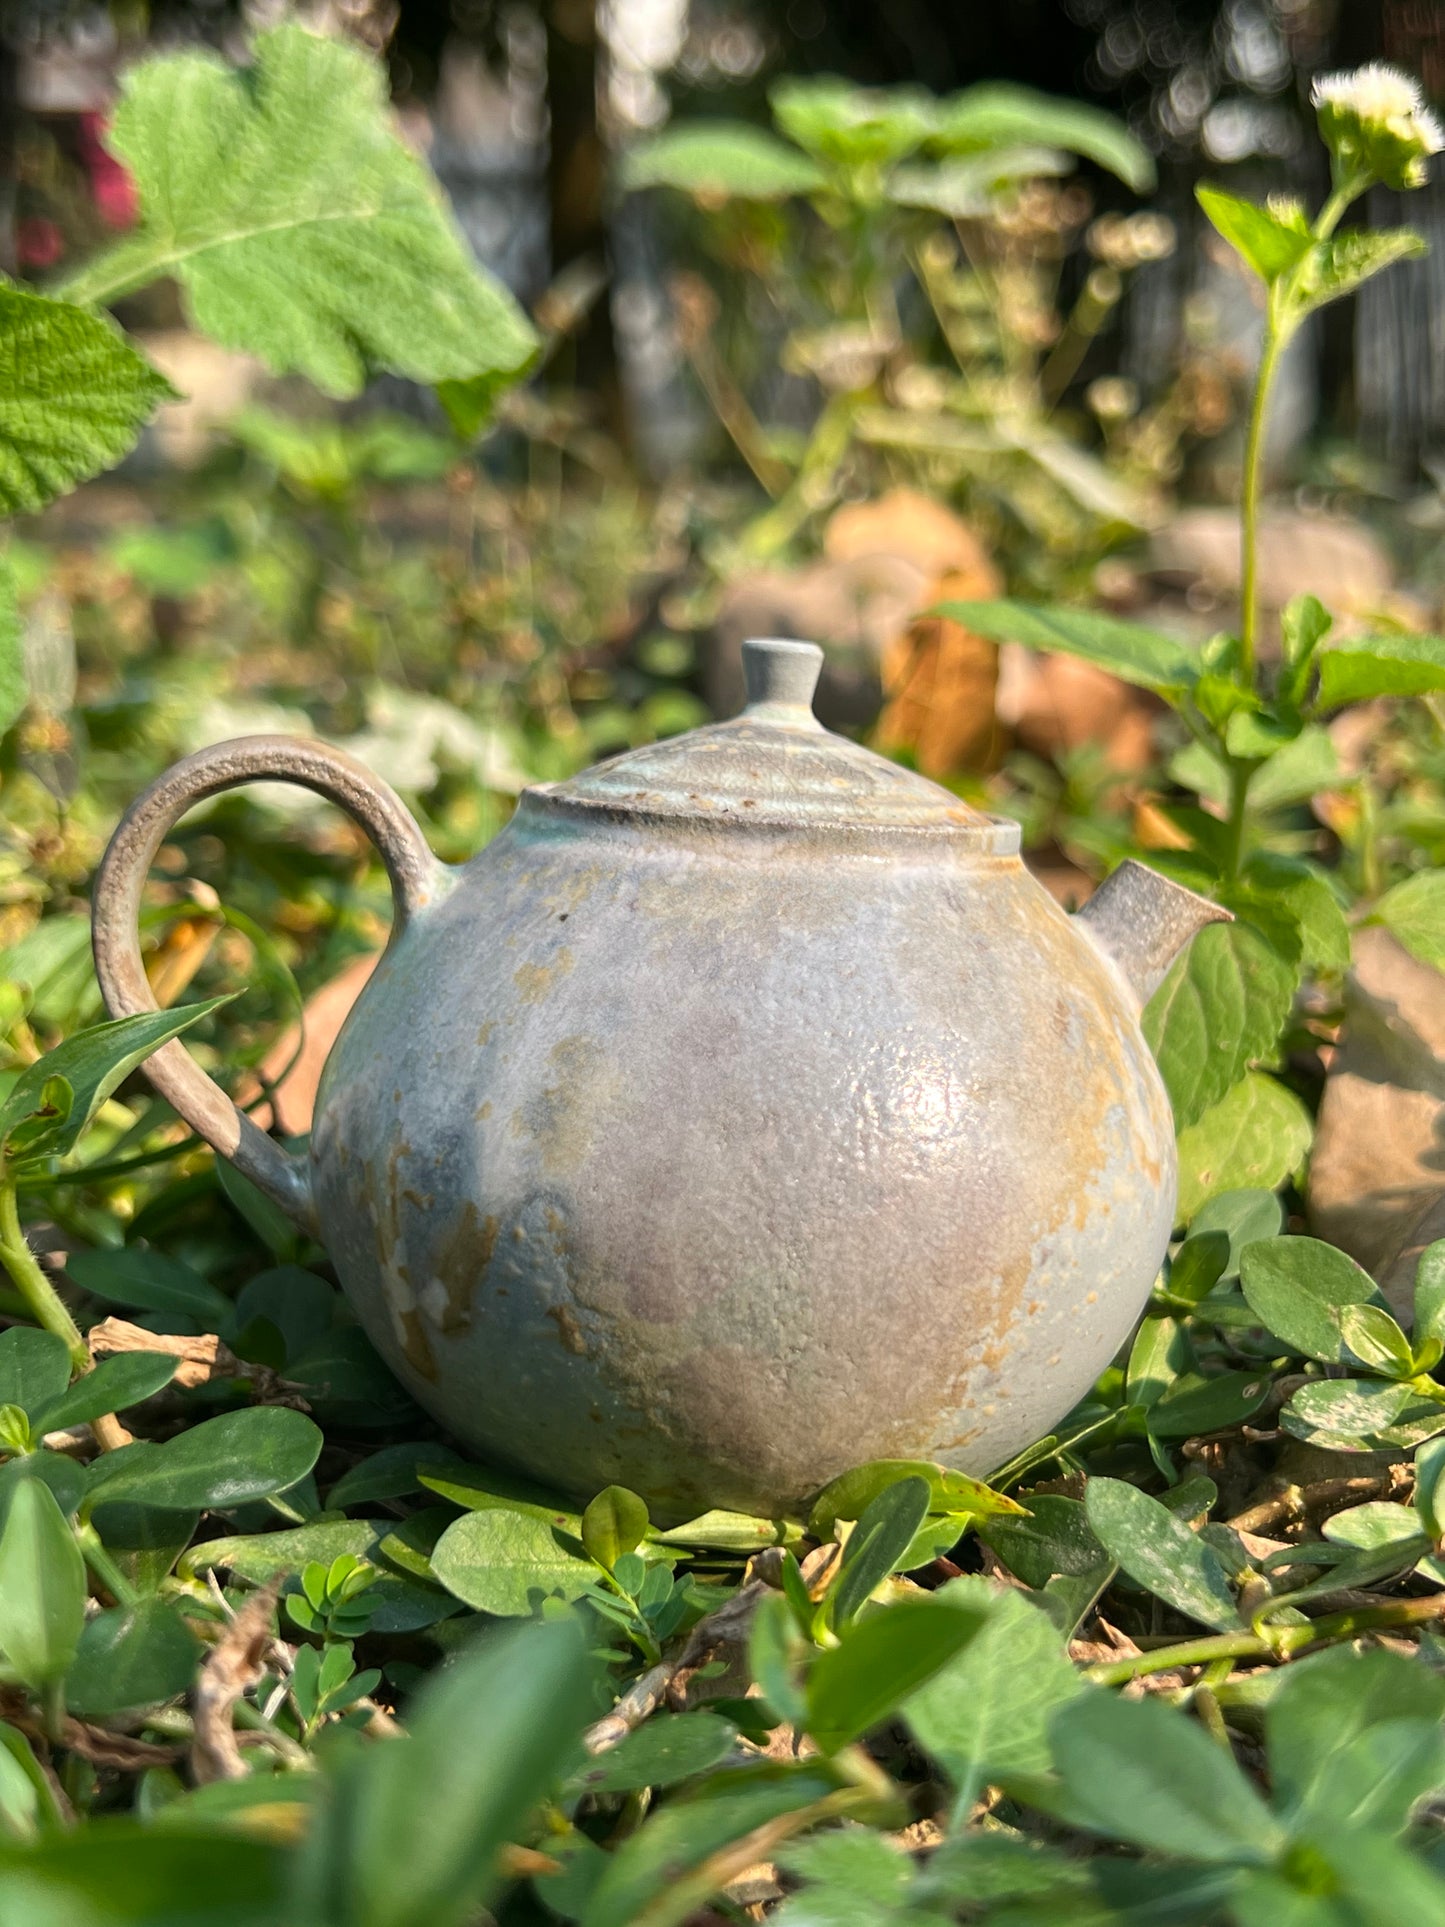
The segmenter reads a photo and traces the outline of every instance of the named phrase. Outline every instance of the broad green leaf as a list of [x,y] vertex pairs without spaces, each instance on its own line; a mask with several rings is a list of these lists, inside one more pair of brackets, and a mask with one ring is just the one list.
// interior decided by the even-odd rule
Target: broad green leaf
[[811,1646],[800,1627],[812,1624],[813,1610],[804,1580],[784,1560],[785,1571],[791,1575],[791,1583],[785,1580],[785,1592],[766,1594],[756,1607],[748,1637],[748,1663],[751,1676],[778,1717],[800,1726],[806,1711],[800,1681],[805,1662],[811,1657]]
[[944,153],[964,153],[1001,148],[1016,142],[1039,144],[1089,158],[1138,193],[1147,193],[1155,186],[1156,168],[1148,150],[1118,119],[1098,108],[1077,101],[1056,98],[1027,87],[1005,82],[986,82],[940,101],[930,146]]
[[256,35],[253,66],[243,72],[206,53],[186,51],[148,60],[129,69],[107,142],[134,175],[142,213],[137,230],[77,276],[66,291],[79,302],[106,302],[167,274],[179,281],[194,325],[223,346],[257,356],[276,374],[299,372],[336,397],[356,394],[373,371],[387,370],[427,384],[495,371],[519,376],[534,357],[537,338],[507,291],[477,268],[444,205],[437,184],[389,125],[384,67],[353,45],[286,24]]
[[65,1392],[32,1415],[36,1431],[41,1433],[90,1422],[104,1415],[119,1412],[154,1395],[172,1380],[178,1361],[173,1357],[156,1353],[124,1353],[107,1356],[76,1380]]
[[1359,1828],[1339,1836],[1313,1836],[1308,1843],[1312,1857],[1303,1886],[1266,1870],[1246,1872],[1230,1893],[1232,1916],[1238,1927],[1389,1927],[1445,1919],[1445,1882],[1424,1857],[1387,1837]]
[[341,1324],[286,1359],[285,1378],[301,1386],[317,1417],[326,1424],[357,1431],[420,1423],[420,1412],[358,1326]]
[[1268,1330],[1302,1355],[1328,1364],[1344,1364],[1348,1356],[1337,1313],[1347,1306],[1365,1306],[1378,1296],[1373,1281],[1356,1263],[1335,1247],[1308,1237],[1282,1237],[1252,1243],[1241,1259],[1241,1285],[1249,1304]]
[[1318,653],[1319,680],[1317,708],[1326,711],[1379,696],[1415,696],[1445,689],[1445,637],[1403,634],[1390,636],[1351,638]]
[[1437,1438],[1421,1446],[1415,1457],[1415,1483],[1414,1508],[1418,1522],[1432,1542],[1445,1542],[1445,1441]]
[[930,1511],[955,1516],[989,1517],[998,1514],[1019,1515],[1024,1509],[1015,1501],[981,1481],[933,1462],[917,1460],[874,1460],[832,1479],[815,1498],[808,1514],[808,1530],[814,1537],[825,1540],[836,1536],[840,1521],[857,1521],[876,1497],[890,1486],[907,1477],[926,1479],[930,1490]]
[[66,1270],[77,1285],[93,1295],[129,1307],[175,1314],[197,1321],[206,1332],[230,1326],[233,1302],[188,1265],[141,1245],[75,1252],[67,1260]]
[[203,1421],[163,1444],[140,1441],[104,1455],[91,1468],[87,1495],[92,1504],[139,1503],[170,1511],[225,1509],[285,1491],[307,1475],[315,1464],[324,1441],[318,1427],[305,1415],[284,1407],[251,1407]]
[[324,1279],[298,1265],[284,1264],[256,1274],[237,1293],[231,1312],[237,1334],[257,1320],[266,1320],[281,1335],[288,1362],[324,1341],[332,1329],[339,1303],[338,1294]]
[[50,1489],[64,1515],[74,1514],[83,1502],[87,1478],[85,1466],[61,1452],[42,1449],[0,1462],[0,1532],[3,1530],[9,1507],[19,1487],[33,1479],[39,1479]]
[[625,1487],[611,1485],[595,1496],[582,1515],[580,1537],[588,1555],[610,1573],[620,1556],[636,1550],[646,1535],[650,1521],[647,1506],[639,1496]]
[[529,1514],[580,1540],[581,1517],[555,1495],[533,1481],[495,1468],[483,1468],[467,1465],[453,1471],[445,1465],[446,1454],[436,1454],[436,1470],[429,1465],[417,1473],[423,1488],[466,1510],[505,1509]]
[[127,1075],[169,1039],[176,1037],[232,999],[222,996],[176,1010],[150,1012],[103,1023],[72,1036],[25,1069],[0,1106],[0,1147],[13,1159],[66,1155],[74,1146],[96,1112]]
[[350,1776],[336,1785],[300,1856],[291,1919],[346,1922],[348,1927],[454,1927],[475,1918],[502,1882],[499,1853],[518,1834],[540,1799],[554,1787],[592,1709],[592,1667],[578,1623],[570,1621],[493,1632],[425,1686],[411,1709],[409,1735],[366,1750]]
[[1413,1353],[1409,1340],[1394,1319],[1381,1307],[1371,1304],[1349,1304],[1338,1310],[1337,1321],[1348,1352],[1368,1368],[1390,1378],[1405,1379],[1413,1376]]
[[1419,1258],[1415,1275],[1413,1309],[1413,1332],[1416,1343],[1432,1338],[1445,1340],[1445,1239],[1427,1246]]
[[1370,921],[1385,924],[1401,944],[1421,961],[1445,973],[1445,868],[1420,872],[1389,890],[1374,907]]
[[[936,1915],[921,1916],[904,1905],[913,1881],[914,1870],[909,1859],[874,1830],[858,1827],[821,1831],[784,1849],[777,1862],[791,1876],[808,1883],[801,1894],[769,1917],[780,1927],[911,1927],[922,1920],[935,1921]],[[973,1901],[979,1898],[973,1888],[959,1886]]]
[[1149,1429],[1160,1440],[1182,1439],[1231,1428],[1253,1415],[1268,1396],[1272,1384],[1267,1371],[1226,1371],[1207,1377],[1192,1373],[1179,1378],[1149,1414]]
[[1211,186],[1202,185],[1196,187],[1196,198],[1212,225],[1261,279],[1270,284],[1295,265],[1312,246],[1314,238],[1300,202],[1285,199],[1265,207]]
[[1056,148],[1023,144],[934,162],[900,166],[888,177],[885,190],[890,201],[899,206],[924,208],[955,220],[975,219],[988,215],[997,196],[1024,181],[1068,173],[1074,163]]
[[448,1527],[436,1544],[431,1569],[441,1584],[471,1608],[506,1618],[532,1614],[548,1598],[577,1599],[594,1580],[596,1568],[577,1542],[534,1514],[505,1506],[468,1513]]
[[1222,900],[1243,920],[1254,923],[1284,956],[1301,958],[1306,967],[1342,973],[1349,966],[1351,952],[1350,931],[1338,898],[1324,877],[1304,862],[1271,852],[1259,852],[1250,859],[1240,883],[1221,892]]
[[938,127],[938,102],[920,88],[863,88],[832,76],[782,78],[773,84],[768,95],[774,118],[782,132],[810,154],[844,168],[889,166],[915,151]]
[[772,1545],[795,1543],[801,1538],[801,1529],[795,1524],[715,1508],[677,1527],[650,1533],[653,1543],[722,1550],[751,1552]]
[[1009,1773],[1043,1773],[1051,1764],[1046,1726],[1056,1707],[1088,1688],[1069,1661],[1060,1633],[1042,1608],[1017,1591],[994,1592],[983,1579],[956,1579],[934,1593],[934,1599],[982,1614],[978,1633],[904,1704],[903,1713],[920,1744],[944,1766],[956,1788],[968,1796]]
[[1167,696],[1187,693],[1198,676],[1198,664],[1187,646],[1164,634],[1090,611],[1005,601],[949,601],[928,612],[955,620],[979,636],[998,642],[1014,641],[1037,650],[1072,654],[1093,663],[1121,679]]
[[828,1601],[831,1623],[838,1632],[858,1615],[876,1587],[900,1566],[929,1511],[930,1495],[927,1479],[911,1476],[891,1484],[867,1505],[848,1537]]
[[1376,1450],[1393,1446],[1414,1447],[1445,1431],[1445,1404],[1421,1396],[1409,1386],[1386,1380],[1338,1380],[1309,1383],[1299,1388],[1281,1414],[1281,1427],[1292,1435],[1331,1449]]
[[625,150],[619,166],[620,185],[627,191],[663,186],[678,189],[708,203],[733,198],[771,202],[810,193],[824,185],[826,177],[817,164],[793,146],[762,130],[736,121],[691,121],[640,141]]
[[1375,1500],[1332,1515],[1322,1526],[1324,1537],[1331,1543],[1369,1552],[1399,1547],[1402,1556],[1416,1546],[1415,1558],[1424,1557],[1430,1548],[1420,1518],[1413,1507]]
[[1177,1319],[1151,1311],[1141,1322],[1131,1348],[1125,1375],[1125,1394],[1128,1404],[1146,1409],[1156,1402],[1185,1367],[1189,1358],[1189,1344],[1184,1328]]
[[24,657],[22,629],[14,574],[6,557],[0,553],[0,735],[7,731],[24,710],[28,697],[28,685]]
[[15,1727],[0,1721],[0,1842],[33,1840],[43,1831],[59,1832],[65,1825],[56,1791],[32,1749],[29,1739]]
[[974,1605],[954,1605],[936,1598],[907,1599],[853,1622],[837,1645],[817,1655],[806,1682],[807,1728],[825,1754],[832,1754],[869,1731],[937,1673],[982,1628],[984,1613]]
[[979,1526],[979,1537],[996,1553],[1007,1569],[1031,1589],[1041,1590],[1053,1576],[1091,1576],[1101,1564],[1110,1569],[1113,1563],[1090,1528],[1082,1501],[1057,1494],[1029,1494],[1029,1513],[1027,1517],[990,1519]]
[[1167,1291],[1169,1299],[1195,1306],[1212,1291],[1224,1277],[1230,1256],[1230,1239],[1223,1230],[1192,1233],[1179,1247],[1169,1265]]
[[1132,1702],[1094,1691],[1065,1704],[1051,1718],[1050,1737],[1055,1764],[1063,1779],[1072,1817],[1103,1835],[1188,1860],[1265,1863],[1272,1859],[1284,1843],[1283,1831],[1226,1750],[1219,1746],[1192,1720],[1152,1699]]
[[66,1393],[71,1373],[69,1353],[64,1340],[50,1332],[27,1326],[13,1326],[0,1332],[0,1404],[14,1404],[33,1417]]
[[1144,1030],[1170,1095],[1178,1129],[1194,1124],[1227,1094],[1252,1065],[1271,1058],[1292,1006],[1298,975],[1247,923],[1214,924],[1199,933],[1175,962],[1144,1012]]
[[737,1733],[733,1724],[705,1710],[680,1714],[658,1714],[574,1775],[572,1783],[585,1793],[614,1793],[668,1786],[694,1777],[721,1763],[735,1748]]
[[1249,790],[1249,807],[1252,815],[1304,801],[1339,782],[1341,775],[1338,753],[1329,732],[1312,724],[1304,728],[1294,740],[1275,753],[1254,776]]
[[1222,1232],[1229,1238],[1229,1252],[1221,1277],[1226,1282],[1238,1276],[1243,1248],[1252,1242],[1277,1236],[1285,1226],[1285,1212],[1281,1200],[1273,1190],[1244,1188],[1218,1193],[1209,1198],[1189,1220],[1189,1243]]
[[440,1446],[407,1442],[384,1447],[362,1459],[339,1478],[326,1494],[327,1508],[335,1510],[401,1497],[422,1490],[421,1475],[425,1470],[442,1476],[450,1466],[459,1471],[468,1471],[465,1463]]
[[[67,301],[51,299],[0,281],[0,514],[35,512],[85,479],[114,465],[131,447],[159,402],[175,394],[169,383],[134,350],[111,322]],[[14,700],[13,656],[9,672],[0,672],[0,694]],[[0,724],[14,719],[0,707]]]
[[[1379,1758],[1367,1760],[1357,1747],[1364,1736],[1382,1727],[1389,1731],[1415,1721],[1437,1728],[1445,1715],[1445,1684],[1438,1675],[1392,1652],[1339,1647],[1290,1665],[1264,1716],[1276,1807],[1287,1820],[1325,1829],[1372,1826],[1394,1831],[1404,1824],[1416,1793],[1409,1793],[1409,1766],[1398,1752],[1393,1772]],[[1377,1791],[1380,1804],[1367,1810]]]
[[132,1607],[116,1607],[101,1611],[86,1622],[65,1685],[67,1707],[73,1712],[89,1717],[105,1717],[135,1708],[157,1706],[187,1690],[194,1678],[203,1648],[170,1602],[151,1597]]
[[1315,243],[1300,260],[1291,277],[1290,307],[1296,319],[1356,289],[1367,279],[1401,261],[1427,253],[1426,242],[1414,231],[1402,228],[1391,230],[1349,230]]
[[1096,1477],[1087,1481],[1084,1504],[1090,1527],[1111,1558],[1138,1583],[1183,1614],[1219,1630],[1236,1630],[1241,1622],[1219,1558],[1213,1549],[1165,1506],[1136,1487],[1115,1479]]
[[25,1927],[200,1927],[254,1927],[296,1917],[287,1906],[284,1851],[277,1845],[214,1827],[139,1828],[132,1817],[105,1815],[77,1828],[66,1828],[26,1846],[0,1845],[0,1884],[9,1920]]
[[26,1684],[37,1689],[63,1676],[72,1662],[84,1624],[87,1589],[83,1558],[67,1520],[45,1481],[34,1476],[21,1479],[13,1490],[0,1539],[0,1653]]
[[396,1522],[392,1520],[353,1520],[332,1518],[277,1532],[237,1535],[210,1540],[189,1549],[179,1563],[180,1576],[189,1580],[211,1570],[227,1570],[251,1584],[259,1585],[289,1573],[299,1573],[308,1563],[317,1562],[329,1567],[336,1558],[349,1554],[366,1560],[375,1556],[381,1540]]
[[837,1790],[837,1784],[822,1762],[771,1764],[717,1771],[694,1788],[668,1800],[611,1854],[580,1915],[581,1927],[633,1927],[644,1918],[650,1927],[674,1927],[699,1908],[707,1893],[695,1894],[687,1876],[714,1853],[782,1816],[808,1808]]
[[1211,1109],[1178,1135],[1179,1171],[1178,1217],[1190,1224],[1206,1200],[1220,1192],[1260,1188],[1272,1190],[1300,1169],[1313,1139],[1313,1119],[1298,1098],[1274,1078],[1252,1070]]
[[156,1594],[195,1535],[199,1519],[198,1512],[167,1512],[140,1505],[97,1505],[90,1514],[90,1520],[111,1558],[140,1596]]

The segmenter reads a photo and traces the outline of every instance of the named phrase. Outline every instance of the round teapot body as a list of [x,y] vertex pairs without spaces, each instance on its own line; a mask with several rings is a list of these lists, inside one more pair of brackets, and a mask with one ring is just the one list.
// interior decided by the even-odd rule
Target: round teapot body
[[793,832],[580,821],[524,803],[513,823],[392,943],[327,1063],[311,1143],[319,1224],[348,1295],[373,1341],[417,1399],[466,1445],[581,1498],[614,1481],[637,1490],[664,1522],[719,1505],[769,1515],[794,1510],[834,1474],[871,1458],[919,1457],[984,1474],[1050,1428],[1081,1396],[1129,1332],[1166,1251],[1176,1196],[1172,1115],[1124,979],[1013,857],[900,834],[887,849]]

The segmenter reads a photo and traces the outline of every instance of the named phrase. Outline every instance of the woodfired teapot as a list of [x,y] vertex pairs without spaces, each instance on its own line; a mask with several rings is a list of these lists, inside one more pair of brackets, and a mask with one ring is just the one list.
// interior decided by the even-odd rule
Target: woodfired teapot
[[175,821],[197,801],[254,778],[287,778],[341,804],[373,838],[388,869],[397,909],[391,943],[329,1055],[304,1163],[252,1124],[173,1041],[151,1058],[147,1074],[187,1121],[327,1249],[365,1331],[417,1400],[470,1448],[583,1499],[612,1481],[635,1488],[665,1522],[717,1505],[773,1515],[796,1508],[836,1473],[874,1457],[924,1457],[982,1475],[1050,1428],[1081,1396],[1123,1340],[1149,1292],[1172,1230],[1176,1175],[1171,1108],[1139,1026],[1140,1006],[1194,930],[1225,913],[1141,866],[1126,862],[1076,917],[1066,915],[1021,865],[1017,825],[983,815],[933,783],[821,728],[810,707],[823,653],[802,641],[746,644],[747,705],[737,719],[620,755],[566,782],[528,788],[506,830],[463,867],[442,866],[397,795],[336,749],[284,737],[251,737],[200,750],[152,785],[121,821],[96,879],[94,943],[99,980],[113,1015],[154,1009],[135,931],[145,872]]

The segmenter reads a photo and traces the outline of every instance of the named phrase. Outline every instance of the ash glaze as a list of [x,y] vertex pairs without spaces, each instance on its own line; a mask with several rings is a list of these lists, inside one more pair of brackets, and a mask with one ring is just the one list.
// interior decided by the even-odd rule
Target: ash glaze
[[925,1457],[982,1474],[1048,1429],[1083,1393],[1126,1335],[1154,1278],[1172,1226],[1175,1174],[1170,1107],[1138,1026],[1138,994],[1165,959],[1146,954],[1140,905],[1191,929],[1218,912],[1144,871],[1121,884],[1127,917],[1068,918],[1022,868],[1014,825],[993,822],[928,782],[821,731],[805,705],[821,654],[807,644],[750,644],[751,704],[743,717],[525,795],[509,828],[463,869],[400,885],[398,931],[331,1053],[317,1103],[308,1204],[362,1324],[416,1398],[471,1448],[582,1497],[613,1481],[639,1491],[664,1522],[719,1505],[772,1515],[795,1510],[833,1474],[872,1457]]

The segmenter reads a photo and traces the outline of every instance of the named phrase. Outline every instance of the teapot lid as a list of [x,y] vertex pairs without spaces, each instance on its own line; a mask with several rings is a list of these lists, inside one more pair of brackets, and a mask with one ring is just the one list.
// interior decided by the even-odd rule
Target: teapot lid
[[814,643],[770,638],[745,642],[742,649],[747,701],[738,717],[616,755],[564,782],[527,789],[523,804],[580,816],[778,829],[942,834],[998,855],[1018,850],[1019,826],[976,810],[938,784],[824,728],[812,712],[812,699],[825,657]]

